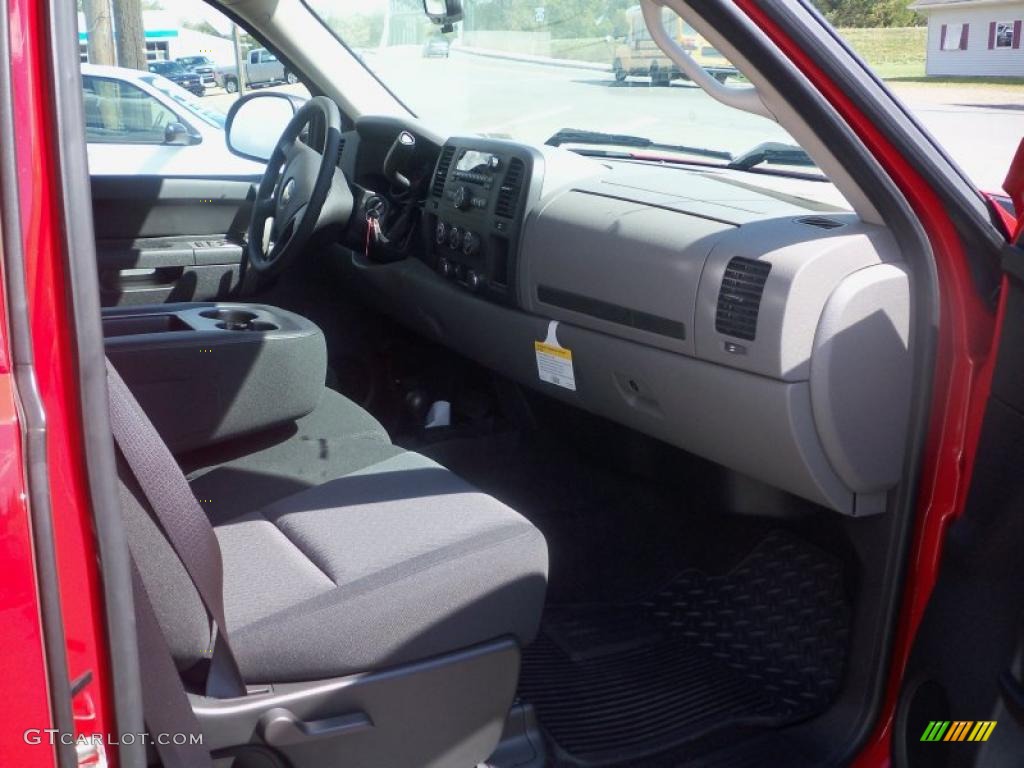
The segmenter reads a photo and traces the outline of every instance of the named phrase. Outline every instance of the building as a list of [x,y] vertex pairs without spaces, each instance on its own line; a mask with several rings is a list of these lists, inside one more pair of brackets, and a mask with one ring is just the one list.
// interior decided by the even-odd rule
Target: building
[[[185,56],[206,55],[219,65],[229,65],[234,63],[235,57],[233,42],[229,39],[219,37],[183,27],[173,15],[163,11],[143,11],[144,36],[148,61],[171,60]],[[88,40],[84,15],[79,12],[78,19],[80,57],[82,62],[88,62]]]
[[1009,76],[1024,77],[1024,48],[1022,44],[1022,23],[1024,19],[1024,0],[918,0],[909,6],[927,17],[928,25],[926,73],[930,76]]

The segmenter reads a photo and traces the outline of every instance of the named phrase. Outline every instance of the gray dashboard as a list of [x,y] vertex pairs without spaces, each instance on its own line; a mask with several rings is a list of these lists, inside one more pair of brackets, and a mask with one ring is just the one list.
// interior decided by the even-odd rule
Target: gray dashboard
[[[847,515],[864,515],[883,511],[887,493],[900,479],[909,396],[909,279],[895,242],[886,229],[862,223],[854,214],[778,191],[755,175],[711,168],[597,160],[550,148],[511,149],[529,161],[521,214],[512,224],[507,291],[500,302],[437,268],[445,254],[430,249],[420,258],[384,265],[368,264],[352,253],[350,268],[387,310],[417,330],[520,382]],[[477,219],[460,218],[489,228],[491,211],[482,199]],[[437,179],[433,187],[451,200],[450,178]],[[469,146],[473,139],[458,139],[455,147]],[[490,152],[504,143],[485,141]]]

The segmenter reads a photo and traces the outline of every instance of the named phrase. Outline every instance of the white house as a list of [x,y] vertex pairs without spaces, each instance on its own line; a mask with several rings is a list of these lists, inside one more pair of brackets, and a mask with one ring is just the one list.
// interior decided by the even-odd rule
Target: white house
[[1024,0],[917,0],[909,6],[925,15],[928,21],[928,35],[926,71],[928,75],[980,76],[1011,76],[1024,77],[1024,48],[1022,44],[1022,23],[1024,19]]
[[[150,61],[175,59],[183,56],[206,55],[219,65],[234,64],[234,48],[232,40],[196,31],[182,26],[176,17],[166,11],[143,11],[143,22],[147,59]],[[83,62],[88,61],[88,44],[85,19],[83,13],[78,13],[80,57]]]

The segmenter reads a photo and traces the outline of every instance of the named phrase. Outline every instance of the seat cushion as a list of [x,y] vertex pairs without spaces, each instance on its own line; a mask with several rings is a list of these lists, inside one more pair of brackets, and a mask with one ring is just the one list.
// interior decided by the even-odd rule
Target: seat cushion
[[[293,425],[199,450],[178,458],[219,539],[224,567],[224,596],[231,640],[248,683],[314,680],[379,669],[448,652],[509,635],[525,645],[536,633],[546,589],[547,551],[543,536],[524,518],[429,459],[394,446],[379,423],[358,405],[327,389],[317,409]],[[131,476],[121,469],[128,534],[172,651],[183,671],[201,667],[209,641],[209,624],[193,587],[150,514]]]
[[360,406],[336,392],[325,388],[317,409],[294,423],[198,450],[177,458],[203,508],[214,523],[254,510],[280,499],[400,454],[403,450],[392,445],[387,433],[377,420]]
[[512,636],[524,645],[534,638],[542,609],[547,577],[547,549],[542,535],[523,517],[423,456],[406,452],[282,499],[260,510],[225,521],[214,527],[223,553],[227,619],[235,652],[247,682],[285,682],[320,679],[387,667],[448,652],[504,636]]
[[525,645],[537,634],[547,582],[547,548],[542,534],[523,517],[427,458],[408,452],[289,497],[256,512],[225,521],[215,527],[224,562],[224,596],[231,639],[247,682],[288,682],[320,679],[385,668],[510,635]]

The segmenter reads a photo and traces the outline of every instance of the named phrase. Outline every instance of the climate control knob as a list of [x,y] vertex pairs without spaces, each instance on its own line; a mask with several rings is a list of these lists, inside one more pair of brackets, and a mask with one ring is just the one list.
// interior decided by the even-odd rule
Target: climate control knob
[[442,245],[446,243],[448,238],[448,226],[444,221],[438,220],[435,229],[435,240],[438,245]]
[[463,236],[462,243],[462,247],[463,253],[467,256],[474,256],[479,251],[480,245],[480,239],[474,232],[466,231]]
[[448,246],[454,250],[460,249],[462,238],[462,231],[457,227],[453,227],[449,230],[448,239]]
[[472,291],[478,291],[482,285],[482,277],[474,270],[468,270],[465,278],[466,286]]
[[437,270],[442,276],[448,278],[453,276],[454,268],[452,263],[448,258],[441,257],[437,263]]

